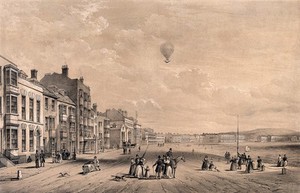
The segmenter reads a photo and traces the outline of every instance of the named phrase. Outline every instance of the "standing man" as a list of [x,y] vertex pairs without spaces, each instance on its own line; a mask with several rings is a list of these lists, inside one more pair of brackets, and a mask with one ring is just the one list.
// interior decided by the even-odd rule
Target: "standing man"
[[162,160],[160,155],[159,155],[157,160],[153,166],[153,167],[156,166],[155,173],[156,171],[156,178],[161,179],[161,175],[163,170],[163,160]]
[[35,158],[35,162],[36,168],[39,168],[40,166],[40,155],[37,149],[36,151]]
[[257,168],[258,170],[262,170],[263,163],[261,158],[259,157],[261,156],[258,156],[257,161]]
[[45,155],[43,151],[44,150],[41,150],[40,159],[41,167],[45,167]]

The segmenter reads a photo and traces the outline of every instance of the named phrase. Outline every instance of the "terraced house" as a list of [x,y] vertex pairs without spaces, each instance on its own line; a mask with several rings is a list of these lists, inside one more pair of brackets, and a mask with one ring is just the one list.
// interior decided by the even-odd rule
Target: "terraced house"
[[3,67],[3,73],[1,70],[1,78],[3,82],[3,102],[6,106],[3,110],[3,126],[1,130],[1,152],[8,158],[12,160],[17,156],[16,162],[24,162],[28,156],[35,153],[35,150],[39,150],[43,149],[43,133],[44,129],[43,112],[43,88],[37,84],[21,70],[14,64],[7,60],[6,63]]
[[63,65],[61,74],[57,73],[47,74],[42,78],[40,82],[47,87],[55,86],[59,89],[63,89],[68,97],[72,100],[76,107],[75,114],[75,131],[76,135],[75,151],[78,153],[84,153],[89,151],[93,151],[94,144],[96,143],[96,139],[93,134],[94,134],[94,114],[92,109],[91,102],[90,87],[84,84],[84,80],[83,77],[73,79],[69,77],[69,69],[67,65]]

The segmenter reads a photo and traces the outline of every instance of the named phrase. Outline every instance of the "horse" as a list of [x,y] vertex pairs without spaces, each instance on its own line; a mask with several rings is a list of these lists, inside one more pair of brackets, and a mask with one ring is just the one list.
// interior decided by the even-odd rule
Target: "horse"
[[177,156],[179,157],[170,160],[170,165],[172,169],[172,173],[174,178],[175,178],[175,175],[178,162],[180,162],[182,160],[184,162],[185,162],[185,158],[182,156]]

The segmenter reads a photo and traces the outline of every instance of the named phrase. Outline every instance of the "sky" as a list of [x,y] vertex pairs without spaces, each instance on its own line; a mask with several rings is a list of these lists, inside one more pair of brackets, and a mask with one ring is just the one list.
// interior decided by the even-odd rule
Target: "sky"
[[[156,132],[192,133],[236,131],[237,125],[238,114],[240,131],[260,128],[300,130],[300,1],[262,1],[166,0],[59,0],[29,0],[25,1],[9,0],[0,0],[1,17],[0,42],[0,54],[11,60],[30,76],[30,69],[38,69],[38,80],[46,73],[61,72],[62,65],[68,64],[70,78],[84,77],[84,82],[91,87],[92,101],[98,104],[98,110],[103,111],[112,108],[127,110],[130,116],[137,117],[142,127],[153,128]],[[165,63],[159,47],[167,41],[174,45],[174,50],[169,63]]]

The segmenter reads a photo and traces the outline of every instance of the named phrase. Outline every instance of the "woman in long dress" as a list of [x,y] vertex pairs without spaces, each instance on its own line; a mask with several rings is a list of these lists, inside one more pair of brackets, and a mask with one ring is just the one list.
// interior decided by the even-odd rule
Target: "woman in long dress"
[[144,176],[144,172],[145,174],[144,170],[145,170],[144,166],[145,160],[144,158],[141,158],[139,163],[136,168],[136,170],[135,177],[139,178],[143,178]]
[[165,164],[166,164],[166,176],[169,178],[173,178],[172,167],[171,169],[170,160],[171,162],[170,157],[167,157]]
[[135,170],[135,166],[136,166],[134,158],[131,158],[130,169],[129,170],[129,174],[130,176],[134,176]]
[[230,171],[236,171],[237,169],[237,159],[234,157],[232,157],[231,161],[230,159],[231,164],[230,167]]

